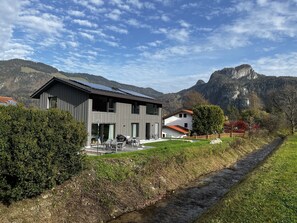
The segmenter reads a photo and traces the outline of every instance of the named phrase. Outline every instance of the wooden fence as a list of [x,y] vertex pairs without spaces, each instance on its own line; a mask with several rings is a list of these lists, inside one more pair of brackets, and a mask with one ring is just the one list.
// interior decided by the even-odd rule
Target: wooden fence
[[232,132],[230,133],[224,133],[218,134],[206,135],[202,135],[196,136],[184,137],[187,139],[210,139],[221,138],[238,137],[244,137],[245,135],[245,133],[236,133]]

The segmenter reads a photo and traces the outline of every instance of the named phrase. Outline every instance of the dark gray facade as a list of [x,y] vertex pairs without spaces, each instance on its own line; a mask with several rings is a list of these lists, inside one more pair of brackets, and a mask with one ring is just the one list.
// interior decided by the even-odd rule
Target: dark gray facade
[[[51,98],[54,98],[56,108],[63,110],[68,111],[73,115],[75,119],[84,123],[88,132],[88,139],[86,145],[90,146],[92,141],[101,137],[103,141],[109,138],[113,138],[119,134],[134,137],[141,139],[157,138],[161,137],[161,123],[162,105],[158,102],[154,103],[154,99],[149,99],[138,97],[127,96],[108,92],[101,92],[97,91],[94,93],[93,89],[89,89],[71,82],[68,80],[54,78],[38,90],[31,97],[40,99],[40,109],[48,109],[50,106],[50,102]],[[93,104],[99,101],[94,99],[94,95],[103,98],[112,98],[114,108],[112,112],[108,111],[94,111],[94,107],[98,106]],[[148,105],[155,105],[155,114],[147,114]],[[138,105],[137,114],[133,114],[132,107],[136,102]]]

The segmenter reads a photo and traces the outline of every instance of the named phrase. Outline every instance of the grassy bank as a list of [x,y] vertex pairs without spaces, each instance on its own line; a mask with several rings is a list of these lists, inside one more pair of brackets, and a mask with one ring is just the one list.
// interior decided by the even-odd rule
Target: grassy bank
[[219,223],[244,222],[258,223],[267,222],[289,222],[287,223],[297,222],[297,139],[297,135],[289,137],[278,151],[266,162],[254,172],[248,176],[248,178],[233,190],[218,204],[210,211],[203,216],[197,223],[208,222],[221,222]]
[[204,174],[232,165],[237,160],[268,142],[270,140],[266,138],[241,139],[224,139],[222,144],[218,145],[210,145],[208,140],[200,140],[196,142],[180,141],[173,141],[153,143],[149,145],[156,147],[151,149],[128,153],[113,154],[104,156],[88,157],[88,167],[80,175],[34,199],[29,199],[15,203],[8,207],[0,204],[0,222],[55,222],[98,222],[105,221],[113,217],[125,212],[141,208],[160,199],[170,191],[175,190]]

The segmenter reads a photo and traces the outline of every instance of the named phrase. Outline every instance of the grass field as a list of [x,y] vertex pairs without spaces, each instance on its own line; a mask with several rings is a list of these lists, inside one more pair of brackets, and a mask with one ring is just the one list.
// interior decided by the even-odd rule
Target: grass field
[[196,223],[206,222],[209,223],[227,223],[238,222],[242,223],[273,222],[292,223],[297,222],[297,134],[293,136],[289,136],[283,145],[261,166],[251,174],[248,177],[248,178],[227,194],[227,196],[212,209],[199,219]]
[[[182,165],[192,160],[201,160],[201,163],[207,157],[217,157],[223,154],[226,154],[226,161],[229,157],[233,157],[233,153],[228,153],[225,151],[229,149],[230,143],[235,139],[228,138],[222,139],[223,143],[215,145],[210,145],[208,140],[204,139],[191,142],[184,140],[171,140],[145,144],[155,148],[126,153],[122,153],[110,154],[102,156],[91,156],[87,158],[91,167],[96,169],[98,179],[106,179],[114,181],[122,181],[136,175],[147,176],[154,175],[156,170],[169,167],[172,164]],[[205,169],[204,166],[199,165],[195,166],[200,169]],[[199,170],[203,174],[208,171]],[[141,175],[137,169],[141,170]]]

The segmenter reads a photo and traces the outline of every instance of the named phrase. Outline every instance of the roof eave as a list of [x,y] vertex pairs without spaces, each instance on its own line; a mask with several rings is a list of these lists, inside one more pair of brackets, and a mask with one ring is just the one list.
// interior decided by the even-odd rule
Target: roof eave
[[54,77],[51,79],[37,90],[30,96],[32,98],[39,99],[41,94],[50,87],[52,86],[52,85],[55,81],[69,85],[79,90],[83,91],[87,93],[91,93],[91,91],[89,91],[83,88],[80,88],[80,87],[73,84],[65,79],[63,79]]

